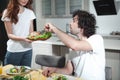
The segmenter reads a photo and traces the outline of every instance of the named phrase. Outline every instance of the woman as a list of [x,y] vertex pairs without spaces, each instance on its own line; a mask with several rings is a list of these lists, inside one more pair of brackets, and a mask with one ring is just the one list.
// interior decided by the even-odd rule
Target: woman
[[4,10],[2,18],[2,21],[4,21],[5,26],[9,39],[7,43],[7,51],[4,62],[6,66],[8,64],[18,65],[18,66],[22,65],[27,66],[31,66],[32,51],[31,44],[29,44],[33,41],[27,39],[26,37],[32,32],[33,32],[33,20],[35,19],[35,15],[32,10],[31,3],[32,5],[32,0],[9,0],[9,5],[8,3],[7,9]]
[[96,31],[96,21],[93,15],[85,11],[78,10],[73,13],[73,20],[70,24],[70,30],[72,34],[76,35],[79,39],[74,38],[62,31],[50,23],[47,24],[45,28],[46,31],[54,32],[63,43],[70,48],[75,51],[77,51],[77,55],[71,60],[69,60],[64,68],[53,68],[53,67],[45,69],[43,72],[43,73],[45,76],[49,76],[54,72],[65,74],[74,74],[74,76],[80,77],[84,80],[105,80],[105,55],[104,44],[102,36],[95,33]]

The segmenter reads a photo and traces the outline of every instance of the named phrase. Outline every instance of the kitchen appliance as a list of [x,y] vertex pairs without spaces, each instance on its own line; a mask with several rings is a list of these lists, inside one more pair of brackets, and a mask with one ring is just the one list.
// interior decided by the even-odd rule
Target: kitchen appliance
[[97,1],[93,1],[93,2],[97,15],[116,15],[117,13],[114,0],[99,0]]

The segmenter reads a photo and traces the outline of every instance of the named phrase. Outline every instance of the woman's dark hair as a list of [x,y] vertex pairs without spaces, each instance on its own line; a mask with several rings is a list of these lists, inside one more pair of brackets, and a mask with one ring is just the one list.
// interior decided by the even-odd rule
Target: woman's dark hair
[[[16,24],[18,21],[18,16],[17,16],[19,12],[20,8],[19,10],[19,5],[18,0],[9,0],[9,2],[7,8],[7,15],[6,15],[9,19],[10,17],[11,22]],[[25,5],[27,6],[23,6],[27,8],[28,8],[32,10],[32,9],[31,5],[33,1],[31,0],[29,0],[27,4]]]
[[88,13],[87,11],[77,10],[74,12],[73,13],[73,17],[78,16],[78,22],[79,28],[82,28],[84,30],[83,33],[84,36],[89,37],[94,34],[95,34],[96,30],[96,20],[93,14]]

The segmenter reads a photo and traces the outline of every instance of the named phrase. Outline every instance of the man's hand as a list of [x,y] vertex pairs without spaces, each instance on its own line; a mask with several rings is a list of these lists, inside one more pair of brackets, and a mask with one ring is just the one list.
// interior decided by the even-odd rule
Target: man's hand
[[45,26],[45,31],[49,32],[53,32],[54,34],[54,29],[56,28],[53,24],[49,23],[48,22]]
[[56,68],[49,68],[51,67],[44,69],[42,73],[43,75],[48,77],[51,76],[52,73],[56,72]]

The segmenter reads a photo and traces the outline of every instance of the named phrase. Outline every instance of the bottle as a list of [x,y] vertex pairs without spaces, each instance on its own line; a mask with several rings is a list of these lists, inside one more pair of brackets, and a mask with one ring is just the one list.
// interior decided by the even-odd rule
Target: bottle
[[0,61],[0,76],[2,73],[2,68],[3,66],[2,61]]
[[66,33],[69,34],[70,32],[70,24],[67,23],[66,26]]

